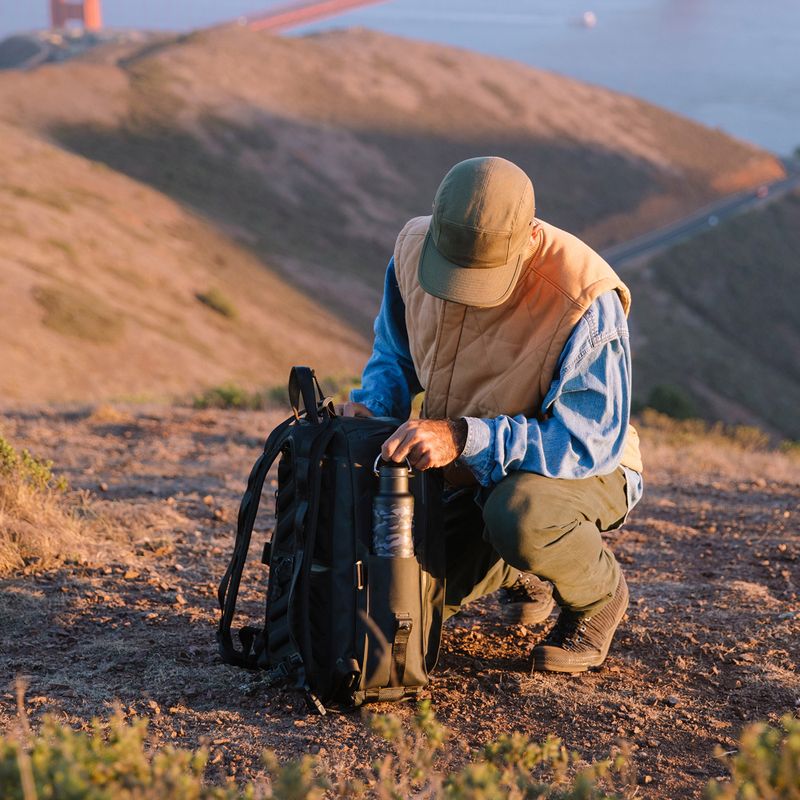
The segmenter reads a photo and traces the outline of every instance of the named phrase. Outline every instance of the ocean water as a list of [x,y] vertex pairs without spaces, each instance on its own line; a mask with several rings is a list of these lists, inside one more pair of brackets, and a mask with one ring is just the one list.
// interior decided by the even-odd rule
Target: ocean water
[[[638,96],[786,156],[800,146],[800,0],[495,0],[388,0],[300,29],[296,33],[360,25],[396,34],[456,45],[520,61]],[[111,26],[182,30],[214,23],[279,4],[265,0],[153,0],[103,0],[105,22]],[[0,35],[46,25],[46,0],[0,0]],[[594,14],[597,23],[591,28],[581,22],[586,11]]]

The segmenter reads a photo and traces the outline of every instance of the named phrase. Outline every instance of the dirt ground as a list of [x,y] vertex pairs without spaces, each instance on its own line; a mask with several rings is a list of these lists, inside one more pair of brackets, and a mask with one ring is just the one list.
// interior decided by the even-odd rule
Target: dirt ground
[[[3,433],[15,444],[52,459],[74,488],[91,491],[98,509],[121,522],[128,540],[99,548],[86,559],[43,574],[20,574],[0,582],[0,725],[4,728],[14,720],[14,676],[28,676],[27,704],[34,722],[48,712],[78,728],[120,706],[126,713],[149,716],[156,740],[192,748],[204,742],[211,748],[210,780],[259,776],[259,755],[268,746],[284,759],[309,751],[344,772],[368,765],[386,746],[366,728],[369,713],[392,711],[407,719],[414,711],[409,704],[381,705],[350,715],[309,716],[299,695],[259,687],[258,676],[221,664],[215,649],[216,585],[230,553],[240,493],[265,436],[279,418],[274,413],[154,409],[8,412],[0,417]],[[516,729],[539,739],[553,733],[588,759],[605,756],[623,737],[631,742],[642,798],[698,797],[707,780],[724,772],[713,753],[717,744],[730,751],[744,723],[800,711],[800,559],[800,474],[789,457],[727,449],[717,443],[674,445],[645,430],[643,440],[648,469],[646,498],[611,540],[631,586],[632,604],[603,670],[574,677],[530,675],[529,651],[545,629],[505,628],[493,598],[479,602],[448,623],[430,695],[439,718],[456,733],[445,760],[460,763],[469,749]],[[257,612],[265,576],[254,544],[243,608]],[[269,502],[258,529],[269,528]]]

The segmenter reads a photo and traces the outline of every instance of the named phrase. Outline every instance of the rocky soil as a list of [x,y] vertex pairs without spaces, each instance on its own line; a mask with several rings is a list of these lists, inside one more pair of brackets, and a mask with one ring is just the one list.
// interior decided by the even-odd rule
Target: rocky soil
[[[121,707],[124,713],[149,716],[155,741],[193,747],[205,742],[211,749],[210,780],[260,775],[259,753],[267,746],[286,759],[310,751],[337,770],[350,773],[369,764],[386,746],[368,731],[368,715],[389,710],[409,719],[414,709],[408,704],[377,706],[351,715],[310,716],[300,696],[260,687],[258,676],[221,664],[215,650],[216,586],[230,552],[239,497],[264,437],[279,419],[278,414],[160,408],[6,412],[0,424],[8,439],[54,461],[73,487],[91,492],[96,509],[116,522],[115,540],[87,548],[86,558],[45,573],[29,570],[1,581],[0,725],[4,728],[14,720],[14,676],[28,676],[27,705],[34,722],[49,713],[78,728]],[[800,469],[789,455],[751,452],[716,439],[683,439],[645,428],[643,439],[648,466],[646,498],[611,540],[631,583],[632,605],[604,669],[575,677],[530,675],[529,650],[546,629],[505,628],[492,597],[478,603],[447,624],[439,666],[429,693],[438,715],[456,734],[445,759],[458,764],[471,749],[504,732],[519,730],[539,739],[554,733],[588,759],[605,756],[623,738],[630,741],[642,798],[698,797],[708,779],[723,774],[714,749],[731,750],[744,723],[800,711],[800,595]],[[242,608],[256,613],[266,579],[255,546]],[[268,503],[259,527],[265,534],[271,522]]]

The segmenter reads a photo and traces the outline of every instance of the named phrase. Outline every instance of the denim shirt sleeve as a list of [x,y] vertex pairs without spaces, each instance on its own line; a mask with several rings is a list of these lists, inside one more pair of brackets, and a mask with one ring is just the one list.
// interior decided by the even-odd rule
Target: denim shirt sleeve
[[373,351],[363,371],[361,388],[352,390],[350,394],[351,401],[362,403],[375,415],[396,417],[404,420],[409,417],[413,397],[422,390],[411,357],[405,319],[405,306],[400,292],[392,258],[386,272],[382,304],[374,324],[374,338]]
[[555,478],[577,479],[610,473],[619,465],[630,415],[631,361],[627,323],[618,295],[613,291],[601,295],[587,310],[574,329],[561,354],[557,373],[543,402],[544,420],[530,419],[522,415],[512,417],[504,415],[489,419],[467,418],[468,432],[466,445],[459,460],[470,468],[482,485],[489,486],[498,483],[511,472],[517,470],[532,472]]

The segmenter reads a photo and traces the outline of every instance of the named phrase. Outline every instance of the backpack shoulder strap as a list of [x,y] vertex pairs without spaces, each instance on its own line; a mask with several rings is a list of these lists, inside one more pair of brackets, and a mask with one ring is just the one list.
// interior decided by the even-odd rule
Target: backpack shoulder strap
[[219,652],[224,662],[240,666],[248,666],[247,653],[234,647],[231,635],[231,629],[242,573],[249,549],[252,531],[255,522],[264,482],[270,468],[280,452],[289,430],[296,421],[294,416],[286,420],[273,430],[265,443],[263,452],[254,465],[249,476],[246,490],[241,501],[238,516],[236,538],[232,557],[219,585],[218,592],[218,599],[221,615],[217,635]]

